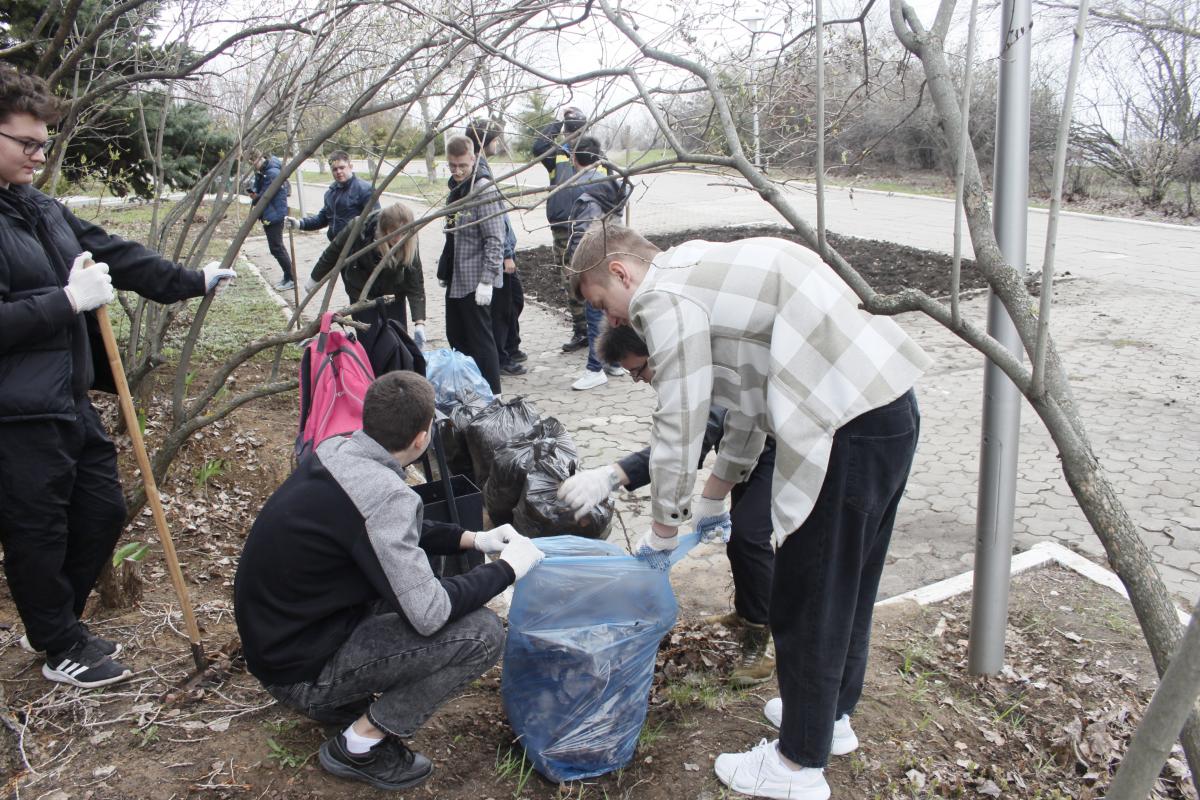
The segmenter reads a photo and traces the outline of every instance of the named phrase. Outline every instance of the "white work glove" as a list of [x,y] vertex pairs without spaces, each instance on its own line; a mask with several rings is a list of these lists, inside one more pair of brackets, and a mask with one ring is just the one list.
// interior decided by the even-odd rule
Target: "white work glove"
[[300,219],[292,217],[284,217],[284,222],[285,228],[293,230],[298,230],[300,227]]
[[475,301],[478,306],[490,306],[493,294],[493,286],[482,282],[477,287],[475,291]]
[[507,562],[514,572],[516,582],[521,579],[538,563],[546,556],[528,537],[521,536],[514,539],[504,547],[500,554],[500,560]]
[[501,553],[507,545],[518,538],[527,538],[522,535],[509,523],[496,528],[474,533],[474,549],[486,554],[494,554]]
[[112,301],[115,297],[108,265],[102,261],[87,266],[91,260],[91,253],[85,250],[76,257],[69,272],[68,281],[65,291],[73,309],[76,313],[93,310]]
[[423,349],[427,340],[424,324],[414,324],[412,331],[412,338],[418,349]]
[[693,507],[694,531],[699,534],[703,542],[712,542],[719,538],[724,543],[728,543],[731,535],[731,517],[725,499],[714,499],[702,496],[695,503]]
[[559,487],[557,491],[558,498],[574,511],[574,517],[577,521],[581,520],[598,505],[606,500],[614,489],[620,484],[616,471],[611,464],[603,467],[580,471],[565,480]]
[[222,268],[219,262],[214,261],[204,266],[203,270],[205,282],[205,289],[206,293],[219,293],[236,277],[236,273],[233,269],[227,268]]
[[660,537],[652,528],[640,537],[634,548],[634,557],[646,561],[649,566],[664,571],[670,568],[670,556],[678,544],[678,536]]
[[306,277],[302,289],[302,296],[305,296],[312,292],[319,285],[319,281],[313,279],[311,276]]

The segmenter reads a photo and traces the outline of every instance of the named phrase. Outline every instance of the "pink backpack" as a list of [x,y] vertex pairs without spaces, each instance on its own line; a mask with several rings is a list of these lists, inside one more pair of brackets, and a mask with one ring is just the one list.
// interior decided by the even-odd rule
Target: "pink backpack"
[[334,314],[327,313],[322,316],[320,333],[307,344],[301,363],[299,380],[300,400],[299,433],[296,444],[296,454],[298,458],[309,452],[326,439],[338,435],[347,435],[362,428],[363,399],[375,376],[366,352],[353,333],[331,330]]

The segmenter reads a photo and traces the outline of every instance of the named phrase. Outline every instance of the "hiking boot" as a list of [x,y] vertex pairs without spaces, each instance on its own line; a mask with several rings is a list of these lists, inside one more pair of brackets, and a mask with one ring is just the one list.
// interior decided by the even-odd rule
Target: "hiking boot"
[[746,620],[740,616],[737,612],[727,612],[729,613],[712,615],[702,618],[701,623],[707,626],[721,626],[733,631],[738,631],[744,626],[748,624]]
[[776,798],[783,800],[828,800],[831,791],[820,768],[806,768],[794,770],[783,762],[777,748],[777,741],[763,740],[747,753],[726,753],[718,756],[715,763],[715,770],[719,779],[733,791],[757,797]]
[[[90,631],[87,626],[81,623],[80,625],[86,637],[93,642],[98,650],[105,655],[112,657],[119,655],[122,649],[121,644],[100,637]],[[31,654],[38,655],[43,655],[43,651],[35,649],[26,635],[22,635],[18,643],[21,649]]]
[[85,638],[67,650],[56,654],[48,654],[42,669],[43,676],[49,680],[85,688],[93,688],[113,684],[130,678],[133,673],[130,669],[101,652],[94,640]]
[[520,364],[514,362],[512,363],[507,363],[500,366],[500,370],[503,374],[512,376],[523,375],[527,373],[529,370]]
[[[849,715],[844,714],[834,722],[830,751],[831,755],[846,755],[856,750],[860,744],[851,724]],[[764,714],[769,721],[778,728],[781,724],[782,718],[782,698],[774,698],[766,703],[764,707]]]
[[412,787],[426,780],[433,771],[432,762],[424,756],[409,749],[396,737],[388,736],[379,744],[362,754],[353,754],[347,749],[344,734],[340,733],[322,744],[319,750],[319,762],[326,771],[336,776],[368,783],[377,788],[387,790],[397,790]]
[[729,683],[736,687],[745,688],[761,684],[771,679],[775,672],[775,660],[769,649],[771,637],[769,627],[744,621],[740,630],[741,646],[742,651],[739,666],[734,669],[730,676]]
[[510,360],[514,363],[523,363],[528,359],[528,355],[522,351],[517,350],[510,356]]
[[563,344],[561,348],[563,353],[569,353],[588,347],[588,341],[586,333],[575,333],[570,340]]
[[607,378],[603,371],[599,371],[593,372],[587,369],[584,374],[571,385],[572,390],[583,391],[592,389],[608,383]]

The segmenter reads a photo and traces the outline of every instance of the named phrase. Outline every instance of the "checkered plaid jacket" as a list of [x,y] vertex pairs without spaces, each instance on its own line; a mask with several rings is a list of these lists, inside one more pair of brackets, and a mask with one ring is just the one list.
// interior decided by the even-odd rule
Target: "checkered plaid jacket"
[[814,252],[780,239],[754,238],[731,243],[688,242],[659,255],[630,303],[631,324],[647,342],[659,406],[654,413],[651,461],[652,515],[656,522],[677,526],[691,519],[690,508],[710,402],[727,407],[724,438],[712,470],[719,478],[737,483],[745,479],[755,464],[768,434],[776,438],[777,450],[773,484],[772,517],[776,547],[805,521],[813,508],[825,476],[835,431],[858,415],[887,404],[908,390],[932,362],[892,319],[863,312],[853,291]]
[[481,178],[476,184],[470,196],[489,201],[477,206],[459,211],[454,215],[452,231],[454,235],[454,267],[448,294],[449,298],[459,298],[471,295],[482,281],[490,285],[502,285],[505,232],[504,208],[499,191],[492,182]]

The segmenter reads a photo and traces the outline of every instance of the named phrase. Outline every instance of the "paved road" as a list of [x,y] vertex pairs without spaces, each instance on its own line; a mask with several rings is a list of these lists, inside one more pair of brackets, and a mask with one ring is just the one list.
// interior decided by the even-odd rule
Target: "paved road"
[[[1071,274],[1055,288],[1055,339],[1063,355],[1096,452],[1143,533],[1172,592],[1189,607],[1200,592],[1200,383],[1195,367],[1200,325],[1193,308],[1200,289],[1200,229],[1068,214],[1061,222],[1056,272]],[[918,387],[923,416],[922,439],[881,588],[884,597],[970,569],[973,559],[983,359],[927,318],[912,313],[899,320],[937,361]],[[506,395],[524,394],[572,431],[589,464],[601,465],[647,442],[653,393],[623,378],[586,393],[571,392],[569,385],[583,368],[583,357],[558,352],[569,328],[563,313],[531,304],[521,320],[531,373],[505,381]],[[1103,551],[1067,489],[1048,435],[1028,406],[1023,410],[1015,539],[1018,550],[1052,539],[1102,562]],[[651,231],[778,220],[776,214],[755,195],[714,177],[670,173],[645,179],[634,210],[635,224]],[[829,226],[836,232],[950,251],[953,205],[938,199],[837,190],[828,202]],[[686,614],[724,610],[729,602],[727,562],[719,548],[707,545],[672,573]],[[614,536],[635,538],[648,524],[647,494],[623,495]],[[514,219],[523,247],[546,243],[550,240],[539,209]],[[1046,214],[1030,211],[1030,262],[1040,264]],[[326,241],[321,234],[306,234],[296,239],[300,262],[311,264]],[[432,334],[441,336],[440,293],[431,274],[426,275]],[[261,239],[248,244],[245,253],[271,278],[278,276]],[[420,235],[424,261],[433,264],[442,244],[433,225]],[[812,211],[812,192],[798,186],[788,194],[804,214]],[[964,303],[964,315],[984,320],[986,302],[981,296]],[[313,189],[305,204],[319,203],[320,189]]]

